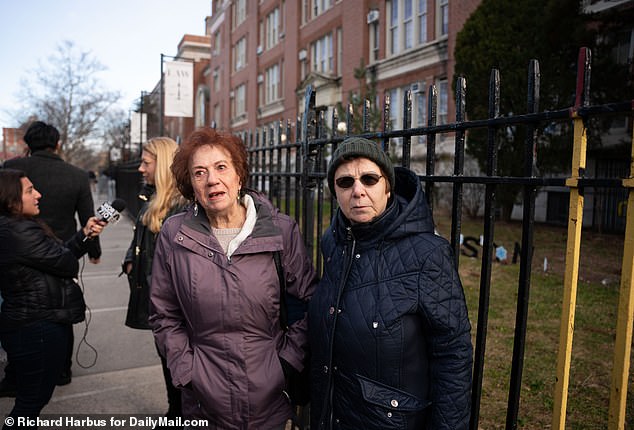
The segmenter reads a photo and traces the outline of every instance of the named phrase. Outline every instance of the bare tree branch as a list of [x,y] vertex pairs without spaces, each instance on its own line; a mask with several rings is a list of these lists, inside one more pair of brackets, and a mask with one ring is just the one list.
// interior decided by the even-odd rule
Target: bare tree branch
[[51,123],[59,129],[62,152],[65,159],[74,164],[83,165],[94,151],[94,143],[103,136],[102,128],[105,124],[104,117],[120,98],[120,94],[105,87],[98,75],[106,69],[89,51],[83,51],[70,41],[64,41],[51,56],[34,71],[30,80],[22,80],[22,99],[25,104],[24,110],[44,121]]

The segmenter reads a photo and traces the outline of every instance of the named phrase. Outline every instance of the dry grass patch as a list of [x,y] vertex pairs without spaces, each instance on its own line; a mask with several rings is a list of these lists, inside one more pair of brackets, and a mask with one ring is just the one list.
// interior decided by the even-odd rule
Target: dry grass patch
[[[623,247],[623,235],[598,234],[584,230],[582,236],[579,278],[566,425],[566,429],[603,429],[607,427],[610,383],[613,358],[617,307]],[[546,429],[551,427],[553,402],[563,293],[563,277],[565,269],[566,228],[541,224],[534,224],[534,249],[529,300],[528,328],[526,339],[518,429]],[[493,263],[488,326],[480,417],[480,429],[504,429],[505,425],[516,314],[519,264]],[[474,342],[477,324],[481,261],[481,248],[477,259],[461,256],[459,269],[467,298]],[[521,242],[521,222],[497,222],[495,228],[495,242],[508,250],[511,259],[515,242]],[[462,219],[462,234],[479,238],[483,231],[483,220]],[[634,372],[630,369],[627,424],[625,428],[634,429]],[[437,228],[443,236],[448,237],[451,224],[450,216],[436,215]],[[548,259],[548,270],[544,273],[544,258]]]

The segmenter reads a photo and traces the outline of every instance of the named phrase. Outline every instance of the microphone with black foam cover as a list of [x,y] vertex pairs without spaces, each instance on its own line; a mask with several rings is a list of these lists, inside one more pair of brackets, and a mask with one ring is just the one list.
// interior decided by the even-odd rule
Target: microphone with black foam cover
[[[100,205],[96,212],[96,216],[99,221],[103,221],[109,224],[114,224],[118,222],[121,216],[121,212],[125,209],[127,203],[123,200],[118,198],[112,201],[112,203],[105,202]],[[92,236],[85,236],[84,241],[91,237]]]

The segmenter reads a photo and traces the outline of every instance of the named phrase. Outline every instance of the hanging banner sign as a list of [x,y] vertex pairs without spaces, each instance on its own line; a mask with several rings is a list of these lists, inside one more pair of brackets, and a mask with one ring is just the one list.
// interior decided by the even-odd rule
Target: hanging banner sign
[[193,117],[193,62],[174,61],[166,63],[164,89],[165,104],[164,115],[174,117]]
[[130,137],[131,143],[136,144],[142,144],[146,142],[147,136],[147,113],[132,112],[130,120]]

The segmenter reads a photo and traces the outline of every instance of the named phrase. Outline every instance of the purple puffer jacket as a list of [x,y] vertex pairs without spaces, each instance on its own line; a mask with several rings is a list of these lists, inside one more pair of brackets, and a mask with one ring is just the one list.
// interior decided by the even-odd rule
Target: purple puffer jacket
[[165,221],[157,242],[152,269],[151,296],[153,311],[150,319],[160,351],[166,356],[175,386],[182,388],[183,414],[186,419],[208,418],[212,428],[265,430],[278,427],[291,416],[292,409],[283,391],[285,383],[280,357],[300,371],[303,367],[307,342],[307,318],[292,325],[287,333],[281,329],[279,319],[280,287],[273,256],[273,251],[280,251],[289,294],[308,302],[315,286],[316,276],[295,221],[279,212],[261,195],[249,192],[254,201],[257,213],[257,221],[252,232],[228,259],[211,231],[204,210],[195,217],[192,208]]

